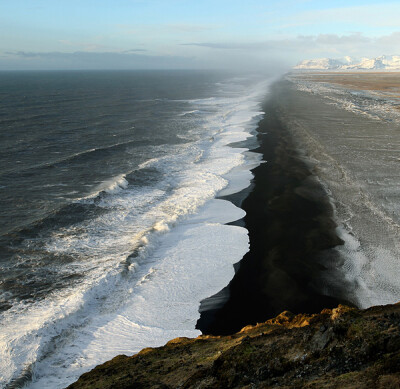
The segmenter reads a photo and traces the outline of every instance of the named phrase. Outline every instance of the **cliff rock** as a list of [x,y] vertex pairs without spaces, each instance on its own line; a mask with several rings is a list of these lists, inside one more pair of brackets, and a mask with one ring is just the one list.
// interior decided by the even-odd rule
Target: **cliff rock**
[[294,315],[287,311],[264,323],[246,327],[236,334],[228,336],[200,336],[195,339],[177,338],[158,348],[148,348],[131,357],[120,355],[81,376],[77,382],[69,386],[68,389],[92,388],[112,389],[133,388],[311,388],[317,389],[326,388],[389,389],[400,388],[400,303],[393,305],[379,306],[364,310],[341,306],[331,310],[325,309],[320,314],[304,315]]

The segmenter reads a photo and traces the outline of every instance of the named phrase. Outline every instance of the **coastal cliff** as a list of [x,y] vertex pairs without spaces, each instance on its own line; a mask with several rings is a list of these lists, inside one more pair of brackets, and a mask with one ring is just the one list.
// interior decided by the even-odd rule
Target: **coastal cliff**
[[77,382],[69,386],[68,389],[99,388],[107,389],[140,388],[266,388],[274,387],[287,388],[400,388],[400,303],[361,310],[344,306],[310,315],[294,315],[286,311],[275,318],[258,325],[245,327],[238,333],[228,336],[200,336],[195,339],[177,338],[158,348],[148,348],[131,357],[121,355],[81,376]]

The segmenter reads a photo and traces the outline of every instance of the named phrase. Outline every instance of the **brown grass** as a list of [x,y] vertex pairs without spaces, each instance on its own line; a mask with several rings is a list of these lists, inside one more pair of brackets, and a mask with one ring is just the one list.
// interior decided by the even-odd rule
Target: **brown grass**
[[322,72],[320,73],[315,73],[299,74],[295,77],[302,79],[317,82],[329,83],[341,85],[352,89],[373,91],[389,93],[391,97],[400,98],[400,72],[394,72],[386,73],[382,72],[366,73],[359,72],[343,73]]

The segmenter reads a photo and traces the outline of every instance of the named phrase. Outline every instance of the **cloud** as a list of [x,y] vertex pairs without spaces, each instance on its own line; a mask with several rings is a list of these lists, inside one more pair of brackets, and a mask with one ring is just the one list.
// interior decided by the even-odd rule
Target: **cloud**
[[129,49],[131,50],[126,50],[121,53],[127,54],[128,53],[142,52],[146,52],[149,50],[143,49]]
[[[239,52],[222,53],[214,52],[206,55],[188,50],[185,56],[149,55],[137,53],[89,52],[74,52],[70,53],[60,52],[34,52],[24,51],[8,52],[6,59],[0,58],[0,70],[104,70],[113,69],[117,70],[154,69],[228,69],[238,71],[253,71],[270,72],[277,71],[282,72],[283,66],[272,58],[266,58],[250,59]],[[191,56],[187,55],[190,51]]]
[[218,25],[206,24],[176,23],[164,24],[153,24],[137,24],[133,25],[127,24],[118,24],[115,26],[121,35],[135,35],[156,36],[160,34],[164,36],[186,36],[189,34],[198,35],[222,28]]
[[302,51],[306,48],[329,45],[333,46],[340,45],[349,45],[370,43],[370,39],[365,37],[358,33],[345,36],[341,36],[333,34],[321,34],[314,36],[308,36],[300,35],[294,38],[278,39],[273,39],[255,42],[220,42],[216,43],[212,42],[188,43],[181,44],[187,46],[196,46],[214,49],[229,50],[245,50],[249,51],[260,50],[289,50]]
[[303,59],[307,56],[342,55],[348,55],[363,56],[400,53],[400,32],[396,32],[390,35],[372,38],[357,32],[345,35],[329,34],[307,35],[301,35],[294,37],[282,39],[272,39],[255,42],[198,42],[186,43],[182,45],[202,47],[217,50],[229,51],[262,52],[281,57],[296,58],[296,60]]
[[299,37],[295,39],[290,39],[270,40],[255,42],[220,42],[216,43],[212,42],[186,43],[180,44],[183,46],[195,46],[209,48],[213,49],[228,50],[243,50],[247,51],[266,50],[285,48],[285,49],[297,47],[298,43],[305,40],[310,39],[306,37]]
[[242,44],[234,42],[218,43],[206,42],[202,42],[198,43],[192,42],[194,43],[182,43],[181,46],[196,46],[209,48],[216,49],[226,49],[230,50],[241,49],[249,49],[251,48],[253,44],[251,43],[246,43]]
[[399,47],[400,45],[400,32],[395,32],[389,35],[380,37],[376,39],[376,41],[378,44],[385,45],[391,45]]
[[70,47],[70,50],[74,50],[86,52],[99,52],[101,51],[106,52],[108,51],[113,52],[117,51],[112,47],[103,45],[95,43],[85,42],[66,40],[58,40],[58,42],[66,46]]
[[194,33],[213,30],[220,28],[218,26],[210,25],[200,25],[192,24],[178,23],[176,24],[168,24],[161,27],[165,29],[180,32],[190,33]]
[[371,43],[371,38],[366,37],[359,33],[353,33],[349,35],[341,35],[341,36],[334,34],[320,34],[315,37],[315,43],[321,45],[354,45],[367,44]]
[[0,69],[106,69],[202,69],[207,68],[260,70],[274,67],[279,68],[292,66],[301,60],[324,57],[339,58],[349,55],[356,58],[378,56],[383,54],[392,55],[400,55],[400,30],[389,35],[370,37],[358,32],[341,35],[335,34],[301,35],[290,37],[241,42],[236,41],[216,42],[210,41],[188,42],[171,47],[171,52],[180,53],[173,55],[151,55],[141,48],[134,48],[120,52],[106,51],[45,52],[20,51],[0,53],[8,57],[0,57]]
[[7,57],[7,61],[0,61],[0,69],[10,68],[10,64],[13,68],[22,69],[173,69],[189,68],[194,66],[194,58],[190,57],[174,56],[156,56],[137,54],[131,51],[143,50],[141,49],[133,49],[126,52],[85,52],[79,51],[70,53],[66,52],[31,52],[21,51],[4,53]]

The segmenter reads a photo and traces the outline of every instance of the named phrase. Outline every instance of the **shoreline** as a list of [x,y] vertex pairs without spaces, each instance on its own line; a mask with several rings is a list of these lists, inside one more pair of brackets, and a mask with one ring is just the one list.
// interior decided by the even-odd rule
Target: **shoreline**
[[[199,316],[198,303],[227,285],[234,275],[233,264],[239,261],[248,250],[248,230],[228,224],[244,216],[244,212],[231,202],[215,199],[216,193],[231,193],[248,185],[252,177],[250,171],[258,161],[256,157],[242,158],[247,149],[233,148],[229,144],[247,139],[253,134],[260,116],[259,95],[265,92],[266,80],[232,81],[219,85],[205,83],[201,78],[197,86],[205,88],[202,93],[188,90],[196,99],[184,99],[172,110],[166,109],[160,129],[160,139],[147,132],[142,136],[155,138],[143,141],[138,134],[138,156],[134,153],[136,144],[124,146],[116,152],[115,160],[132,165],[132,169],[123,170],[118,164],[112,168],[121,173],[94,191],[98,196],[88,201],[84,198],[72,204],[72,211],[53,215],[50,222],[24,232],[30,242],[39,233],[38,240],[32,247],[39,253],[38,260],[50,253],[60,260],[51,276],[58,274],[58,267],[74,274],[82,273],[76,284],[69,284],[70,277],[64,277],[57,286],[57,293],[44,294],[43,299],[30,299],[28,305],[19,302],[3,316],[4,331],[0,339],[3,346],[0,386],[16,382],[39,388],[49,386],[66,386],[81,374],[119,354],[133,354],[148,346],[157,347],[178,336],[196,337],[202,333],[194,328]],[[167,99],[155,100],[154,112],[170,103],[175,107],[174,92],[179,99],[184,91],[177,88]],[[83,257],[82,268],[62,263],[71,253],[78,262]],[[38,263],[37,274],[45,276],[48,263]],[[138,123],[145,123],[147,111],[137,117]],[[27,247],[21,238],[21,252],[29,256]],[[123,157],[126,150],[132,151],[132,160]],[[33,327],[29,321],[30,317],[37,317]],[[166,77],[166,84],[175,81]],[[62,233],[52,234],[61,227]],[[163,85],[162,77],[156,84]],[[98,160],[104,158],[101,151]],[[151,129],[157,133],[157,126]]]
[[[188,388],[215,383],[215,387],[242,387],[254,384],[328,387],[359,382],[384,388],[389,382],[399,385],[398,366],[399,357],[398,338],[399,304],[389,305],[398,300],[398,293],[387,296],[390,286],[397,292],[396,267],[381,267],[390,264],[391,256],[379,256],[374,264],[374,250],[368,253],[372,257],[359,257],[369,248],[378,243],[398,254],[392,237],[398,237],[395,213],[390,219],[384,211],[391,210],[389,201],[380,205],[382,181],[396,184],[399,136],[398,124],[370,118],[331,103],[330,96],[298,89],[293,82],[283,79],[272,86],[270,96],[263,104],[265,115],[257,129],[260,146],[250,151],[263,153],[263,162],[252,170],[254,177],[249,187],[235,194],[218,197],[240,206],[248,213],[244,218],[227,224],[243,223],[249,233],[250,251],[235,265],[235,274],[229,285],[214,295],[201,301],[200,317],[196,327],[205,334],[192,339],[183,337],[170,340],[164,347],[146,348],[131,357],[121,355],[85,374],[69,388],[88,387],[114,387],[116,381],[122,388],[137,384],[174,387],[179,383]],[[363,289],[363,282],[390,275],[386,279],[393,284],[367,284],[384,293],[375,303],[360,304],[359,295],[367,291],[370,299],[371,289]],[[338,304],[357,305],[359,310]]]
[[273,317],[286,309],[294,313],[314,313],[326,308],[332,308],[341,303],[352,305],[347,301],[324,295],[323,291],[317,283],[325,269],[317,259],[323,256],[339,256],[332,250],[328,250],[344,242],[335,234],[336,225],[333,221],[333,209],[327,194],[322,186],[312,174],[308,165],[301,157],[279,113],[279,104],[274,98],[276,91],[286,81],[282,80],[273,85],[270,94],[263,105],[264,117],[259,123],[257,131],[260,146],[252,151],[262,153],[264,162],[252,170],[254,177],[251,187],[246,189],[249,193],[242,203],[242,208],[247,212],[243,220],[249,233],[250,243],[250,250],[235,267],[235,275],[229,285],[218,293],[201,302],[200,311],[201,315],[196,326],[203,334],[224,335],[236,332],[247,325],[265,321],[268,317]]
[[[218,310],[224,306],[229,299],[230,294],[229,289],[229,284],[215,294],[208,297],[200,301],[199,313]],[[215,199],[228,201],[238,208],[243,209],[243,203],[253,190],[254,186],[253,179],[249,186],[237,192],[231,194],[218,196]],[[236,142],[230,145],[231,147],[244,148],[248,148],[248,152],[255,152],[256,149],[253,145],[254,141],[246,140],[241,142]],[[243,217],[231,222],[225,224],[228,225],[246,228],[245,217]],[[239,268],[242,259],[233,264],[235,275]],[[196,329],[200,329],[197,326],[196,324]]]

